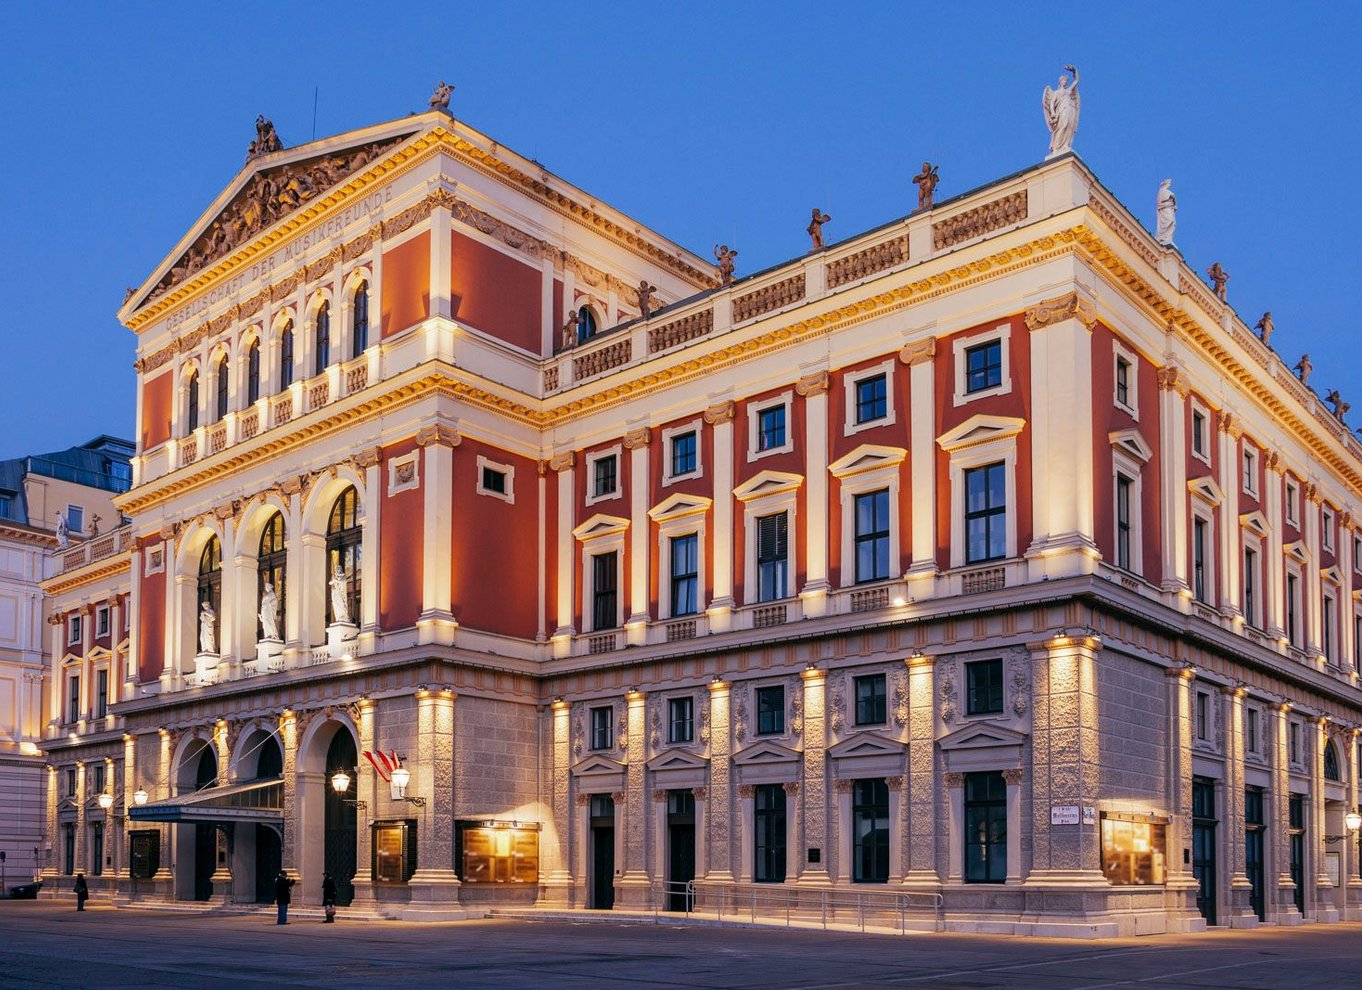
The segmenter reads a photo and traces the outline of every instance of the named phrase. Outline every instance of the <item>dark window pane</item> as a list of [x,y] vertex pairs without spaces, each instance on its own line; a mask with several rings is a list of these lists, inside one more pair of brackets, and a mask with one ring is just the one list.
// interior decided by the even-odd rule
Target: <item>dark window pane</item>
[[1004,702],[1003,667],[1001,659],[971,662],[966,664],[967,684],[967,715],[998,713],[1003,712]]
[[887,381],[884,373],[870,378],[860,380],[856,384],[856,399],[855,422],[859,424],[885,418],[887,414]]
[[776,734],[784,732],[785,726],[784,695],[784,687],[777,685],[758,688],[756,692],[757,722],[757,734]]

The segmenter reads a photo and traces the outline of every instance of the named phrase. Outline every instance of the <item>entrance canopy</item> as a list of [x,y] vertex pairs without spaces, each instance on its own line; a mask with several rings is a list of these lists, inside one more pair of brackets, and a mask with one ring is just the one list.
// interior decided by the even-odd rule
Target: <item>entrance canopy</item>
[[129,818],[134,821],[222,824],[232,822],[252,822],[283,827],[283,781],[277,777],[220,787],[216,786],[129,808]]

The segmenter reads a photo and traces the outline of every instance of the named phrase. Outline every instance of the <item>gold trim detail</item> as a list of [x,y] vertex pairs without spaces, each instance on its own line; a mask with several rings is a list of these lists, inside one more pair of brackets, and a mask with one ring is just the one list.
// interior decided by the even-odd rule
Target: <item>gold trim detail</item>
[[1033,332],[1071,318],[1078,319],[1091,333],[1097,321],[1097,313],[1092,304],[1082,298],[1076,290],[1063,295],[1045,300],[1025,311],[1024,319],[1028,329]]
[[929,362],[935,359],[937,339],[933,337],[905,345],[899,352],[898,357],[903,364],[911,366]]

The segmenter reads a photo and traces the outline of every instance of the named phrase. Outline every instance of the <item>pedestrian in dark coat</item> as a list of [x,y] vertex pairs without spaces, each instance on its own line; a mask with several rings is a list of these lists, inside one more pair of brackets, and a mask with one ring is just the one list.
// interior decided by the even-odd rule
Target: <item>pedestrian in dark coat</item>
[[328,873],[324,873],[322,885],[322,901],[325,913],[324,923],[334,923],[336,911],[337,893],[337,886],[333,877]]
[[77,911],[85,911],[84,905],[89,896],[88,886],[85,877],[83,873],[77,873],[73,889],[77,900]]
[[281,868],[275,879],[275,890],[278,913],[277,918],[277,925],[284,925],[288,923],[287,918],[288,907],[291,901],[291,890],[295,882]]

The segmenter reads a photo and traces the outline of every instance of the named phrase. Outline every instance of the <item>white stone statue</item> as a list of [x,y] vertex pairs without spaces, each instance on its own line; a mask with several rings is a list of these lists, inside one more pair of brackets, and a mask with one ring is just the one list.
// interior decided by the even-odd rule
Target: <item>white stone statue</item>
[[56,535],[59,547],[62,548],[69,546],[69,526],[63,513],[59,512],[56,515],[57,522],[56,527]]
[[201,655],[216,655],[216,637],[215,633],[216,613],[209,601],[203,601],[199,617],[199,643]]
[[329,581],[332,610],[332,622],[336,624],[347,624],[351,622],[348,599],[347,574],[338,562]]
[[279,611],[278,596],[271,582],[266,581],[261,595],[259,615],[264,640],[280,640],[278,625]]
[[1156,212],[1156,240],[1161,244],[1168,246],[1173,245],[1177,209],[1176,198],[1171,189],[1172,179],[1164,179],[1160,185],[1157,197]]
[[1076,68],[1067,64],[1064,69],[1072,74],[1072,82],[1061,75],[1056,90],[1046,86],[1043,95],[1043,109],[1047,126],[1051,135],[1048,157],[1053,157],[1071,151],[1078,123],[1080,110],[1079,79]]

